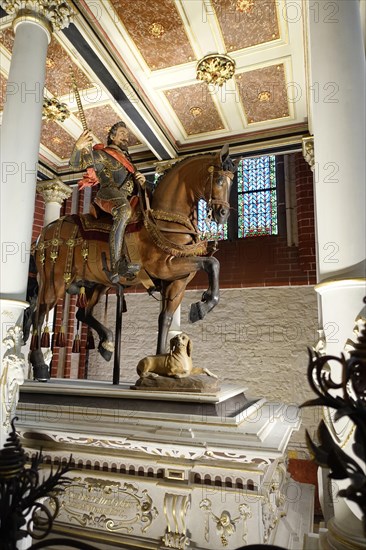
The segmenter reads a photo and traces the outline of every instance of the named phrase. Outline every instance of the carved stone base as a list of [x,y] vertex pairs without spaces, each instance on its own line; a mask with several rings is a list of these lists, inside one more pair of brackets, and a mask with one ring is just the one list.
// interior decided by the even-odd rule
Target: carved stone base
[[142,378],[138,379],[134,386],[131,386],[131,389],[135,389],[153,391],[187,392],[216,394],[220,389],[219,381],[216,378],[200,375],[182,378],[178,378],[158,376],[155,378]]
[[[70,474],[71,481],[60,500],[60,509],[52,532],[89,542],[100,550],[110,550],[114,548],[174,548],[178,550],[233,550],[251,544],[274,544],[290,550],[301,550],[303,534],[312,531],[312,510],[313,489],[290,480],[286,470],[286,447],[293,431],[299,428],[298,408],[243,395],[245,388],[226,384],[215,394],[178,391],[150,391],[98,382],[51,379],[46,385],[28,381],[21,388],[17,426],[25,450],[31,455],[41,447],[49,465],[60,463],[72,453],[76,468]],[[217,382],[203,377],[203,382]],[[187,383],[187,379],[171,381]]]

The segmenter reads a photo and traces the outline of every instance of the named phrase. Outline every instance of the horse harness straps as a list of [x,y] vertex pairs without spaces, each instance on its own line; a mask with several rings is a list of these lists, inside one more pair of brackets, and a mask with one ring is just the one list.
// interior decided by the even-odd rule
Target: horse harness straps
[[66,217],[62,217],[57,221],[52,238],[45,240],[39,240],[32,249],[32,252],[39,252],[42,265],[44,265],[46,254],[46,250],[51,247],[50,254],[50,258],[52,262],[52,269],[53,269],[59,255],[59,250],[60,246],[65,245],[67,248],[64,273],[63,276],[66,287],[69,286],[72,278],[72,269],[74,254],[74,250],[76,246],[81,245],[81,254],[83,258],[84,273],[89,251],[88,248],[88,242],[82,237],[77,237],[79,227],[75,226],[70,237],[65,240],[60,235],[62,226]]
[[[194,233],[198,238],[198,233],[191,220],[186,216],[182,214],[162,211],[163,210],[151,210],[152,215],[155,220],[173,222],[182,225],[187,229],[189,233]],[[177,230],[177,231],[173,229],[169,232],[175,232],[179,233],[182,231]],[[160,231],[170,231],[165,228]]]
[[66,286],[68,286],[71,280],[72,276],[72,268],[74,252],[75,243],[75,239],[79,228],[75,226],[72,233],[71,238],[66,241],[68,248],[66,256],[65,269],[63,277],[64,277],[64,281]]
[[174,256],[179,257],[204,256],[208,254],[208,242],[204,241],[200,241],[192,244],[179,244],[173,242],[163,235],[164,230],[159,228],[154,217],[154,210],[149,212],[145,213],[144,220],[144,224],[154,243],[157,246],[165,252]]
[[220,169],[216,170],[214,165],[210,165],[207,169],[210,175],[210,193],[209,198],[207,202],[208,206],[208,218],[212,218],[212,205],[218,204],[230,208],[230,205],[228,201],[224,201],[221,199],[212,199],[213,185],[213,181],[215,170],[218,175],[224,177],[228,177],[232,181],[234,177],[234,173],[228,170],[224,170]]

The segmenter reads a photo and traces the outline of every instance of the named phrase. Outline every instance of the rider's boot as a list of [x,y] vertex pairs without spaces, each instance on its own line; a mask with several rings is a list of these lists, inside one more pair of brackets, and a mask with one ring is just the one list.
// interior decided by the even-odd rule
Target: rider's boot
[[133,279],[138,271],[140,270],[140,265],[129,263],[125,257],[122,258],[122,247],[125,230],[130,214],[130,209],[129,204],[119,208],[115,208],[112,212],[114,221],[110,237],[111,269],[109,277],[112,283],[117,283],[122,276],[128,279]]

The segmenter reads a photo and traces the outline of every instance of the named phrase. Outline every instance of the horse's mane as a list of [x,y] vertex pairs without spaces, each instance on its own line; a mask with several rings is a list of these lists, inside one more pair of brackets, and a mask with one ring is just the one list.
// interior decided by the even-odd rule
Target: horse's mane
[[204,152],[177,160],[174,164],[166,169],[158,178],[156,183],[154,187],[154,192],[157,188],[157,187],[163,183],[168,175],[169,175],[171,171],[177,167],[189,162],[198,157],[208,156],[212,156],[212,157],[216,156],[216,153]]

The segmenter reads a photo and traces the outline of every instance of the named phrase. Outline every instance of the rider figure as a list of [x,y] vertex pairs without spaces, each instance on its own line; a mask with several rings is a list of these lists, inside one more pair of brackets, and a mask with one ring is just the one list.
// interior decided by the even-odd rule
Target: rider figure
[[108,276],[112,282],[117,282],[121,276],[131,277],[137,273],[141,267],[137,264],[131,264],[123,257],[122,248],[125,229],[131,214],[131,208],[128,198],[134,191],[134,180],[144,188],[145,184],[145,177],[139,172],[135,170],[128,152],[128,131],[124,122],[118,122],[112,126],[108,133],[107,146],[97,145],[92,148],[92,136],[89,130],[84,131],[76,142],[70,160],[70,166],[74,169],[87,168],[87,173],[79,183],[79,189],[99,183],[99,188],[94,201],[102,210],[112,215],[113,223],[109,239],[111,259],[111,272]]

